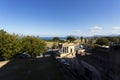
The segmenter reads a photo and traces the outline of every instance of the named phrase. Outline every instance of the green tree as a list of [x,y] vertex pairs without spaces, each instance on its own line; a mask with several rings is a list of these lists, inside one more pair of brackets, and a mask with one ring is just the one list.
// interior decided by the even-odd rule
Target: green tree
[[76,38],[72,36],[68,36],[67,39],[68,41],[72,42],[76,40]]
[[103,45],[108,45],[109,44],[109,40],[106,38],[99,38],[98,40],[97,38],[96,44]]
[[4,57],[6,59],[11,59],[17,54],[21,52],[25,52],[33,56],[35,56],[40,53],[44,53],[46,50],[46,45],[45,41],[41,40],[39,37],[27,36],[21,36],[13,34],[10,34],[3,30],[0,30],[0,57]]
[[85,40],[85,44],[89,43],[88,42],[88,39],[87,38],[83,39]]
[[52,45],[52,49],[57,49],[58,47],[57,43],[55,43]]
[[83,43],[83,36],[80,37],[81,43]]
[[119,39],[116,37],[111,37],[109,38],[108,38],[111,43],[115,43],[119,42]]
[[21,48],[21,43],[19,39],[19,36],[14,34],[9,34],[3,30],[0,30],[0,52],[1,56],[5,58],[5,59],[9,59],[13,58],[16,54],[20,52],[22,47]]
[[42,53],[44,53],[46,50],[46,43],[42,40],[39,38],[31,36],[25,36],[24,38],[23,36],[22,45],[23,43],[23,47],[22,51],[27,53],[31,55],[33,57],[34,57],[39,54]]
[[58,37],[53,37],[53,41],[58,42],[60,41],[60,38]]
[[60,40],[60,43],[64,43],[65,41],[64,40]]
[[7,32],[3,30],[0,30],[0,56],[2,56],[5,51],[6,50],[4,46],[5,42],[5,37],[7,34]]

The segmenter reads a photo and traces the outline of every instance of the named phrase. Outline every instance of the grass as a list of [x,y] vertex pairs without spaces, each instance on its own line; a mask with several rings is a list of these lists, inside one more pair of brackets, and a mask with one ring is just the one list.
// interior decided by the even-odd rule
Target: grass
[[32,60],[31,59],[21,60],[13,60],[11,61],[7,64],[1,68],[0,69],[0,79],[3,80],[64,80],[64,76],[62,72],[60,71],[58,66],[55,63],[52,58],[48,57],[49,58],[44,58]]

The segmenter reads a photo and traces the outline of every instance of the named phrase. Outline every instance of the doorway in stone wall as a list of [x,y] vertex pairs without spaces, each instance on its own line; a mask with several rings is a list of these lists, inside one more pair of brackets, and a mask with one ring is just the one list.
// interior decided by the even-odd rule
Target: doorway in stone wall
[[70,49],[70,53],[72,53],[72,49]]

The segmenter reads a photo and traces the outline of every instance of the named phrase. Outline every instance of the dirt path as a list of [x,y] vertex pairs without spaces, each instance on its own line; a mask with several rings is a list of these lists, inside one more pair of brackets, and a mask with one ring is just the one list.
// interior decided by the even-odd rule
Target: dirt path
[[0,68],[1,68],[10,61],[1,61],[0,64]]

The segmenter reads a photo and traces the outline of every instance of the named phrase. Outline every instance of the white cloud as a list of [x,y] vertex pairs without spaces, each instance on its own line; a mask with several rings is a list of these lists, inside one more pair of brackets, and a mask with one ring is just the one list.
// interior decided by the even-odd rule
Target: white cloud
[[95,27],[90,28],[91,32],[95,33],[96,32],[100,32],[102,29],[102,27],[97,26],[93,26]]
[[112,27],[112,30],[120,30],[120,27],[116,26],[117,27]]
[[111,28],[111,32],[109,33],[114,34],[120,34],[120,27],[118,26],[113,27]]

